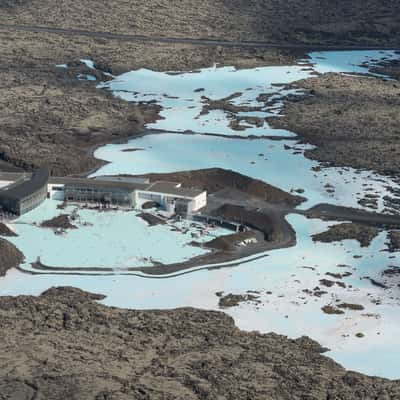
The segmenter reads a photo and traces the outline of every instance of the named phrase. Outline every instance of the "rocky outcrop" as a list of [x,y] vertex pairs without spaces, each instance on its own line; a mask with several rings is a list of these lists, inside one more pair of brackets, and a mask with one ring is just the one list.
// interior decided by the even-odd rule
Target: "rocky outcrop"
[[9,237],[13,237],[17,236],[17,234],[9,228],[6,224],[0,223],[0,236]]
[[388,235],[389,242],[388,243],[388,247],[390,252],[396,252],[400,250],[400,231],[390,231]]
[[207,242],[203,243],[199,243],[195,242],[194,244],[201,247],[206,248],[223,251],[228,251],[232,250],[237,246],[249,244],[253,243],[257,243],[257,235],[255,231],[249,230],[250,231],[240,232],[236,233],[217,237]]
[[23,262],[24,256],[13,244],[4,239],[0,238],[0,277],[5,275],[9,269],[16,267]]
[[291,87],[303,90],[306,95],[300,99],[297,95],[296,101],[286,100],[282,118],[273,118],[269,121],[273,126],[290,130],[298,134],[307,142],[318,147],[314,149],[306,151],[305,155],[310,158],[337,166],[349,166],[362,169],[374,170],[384,174],[397,174],[400,170],[400,146],[398,138],[400,118],[398,111],[400,104],[400,83],[380,79],[359,77],[328,73],[315,78],[308,79],[294,83]]
[[[48,165],[53,175],[60,176],[87,171],[104,164],[92,156],[92,151],[97,146],[119,140],[124,140],[142,131],[145,123],[156,120],[158,116],[159,108],[156,104],[132,104],[116,98],[109,92],[96,89],[98,82],[104,78],[100,71],[88,69],[82,62],[70,62],[68,68],[55,68],[56,61],[51,65],[34,65],[31,61],[22,59],[2,60],[1,68],[4,84],[0,89],[0,118],[1,122],[0,139],[0,159],[20,168],[31,170],[43,165]],[[97,81],[77,80],[77,75],[99,75]]]
[[368,247],[374,238],[378,235],[380,231],[378,228],[361,224],[355,223],[342,223],[330,227],[325,231],[321,233],[312,236],[313,241],[318,242],[322,242],[327,243],[351,239],[357,240],[360,243],[361,247]]
[[0,349],[2,356],[0,363],[0,392],[3,399],[78,399],[82,400],[117,399],[180,399],[188,400],[213,399],[238,400],[251,399],[298,400],[307,398],[311,400],[328,399],[354,400],[377,399],[395,399],[400,397],[400,382],[369,377],[345,370],[329,358],[321,355],[325,350],[315,342],[305,337],[294,340],[279,335],[242,332],[235,327],[232,318],[220,312],[195,310],[190,308],[167,311],[138,311],[110,308],[96,303],[103,297],[68,288],[49,289],[41,297],[0,297]]
[[256,294],[247,293],[243,295],[241,294],[232,294],[232,293],[225,295],[224,294],[219,292],[215,294],[219,297],[219,301],[218,304],[221,309],[235,307],[241,304],[242,303],[251,302],[255,304],[258,304],[262,302],[259,300],[259,296]]
[[40,226],[44,228],[61,229],[65,230],[70,229],[77,229],[77,226],[73,225],[70,221],[70,216],[66,214],[61,214],[49,220],[43,221]]

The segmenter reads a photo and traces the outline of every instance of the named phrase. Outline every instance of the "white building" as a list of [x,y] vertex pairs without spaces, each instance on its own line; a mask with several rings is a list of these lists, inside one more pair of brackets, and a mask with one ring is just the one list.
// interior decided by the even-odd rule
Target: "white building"
[[180,183],[159,181],[152,183],[145,190],[135,190],[135,200],[136,208],[140,208],[145,203],[151,201],[158,203],[169,213],[183,213],[183,214],[196,212],[207,205],[207,192],[202,190],[197,189],[183,188]]
[[[94,179],[65,177],[51,177],[48,182],[47,189],[47,197],[59,201],[94,202],[101,202],[131,208],[141,209],[144,204],[150,202],[156,203],[170,215],[176,214],[193,214],[207,205],[207,192],[203,190],[182,187],[181,183],[161,181],[151,182],[147,178],[121,177],[98,177]],[[0,189],[23,178],[28,178],[33,175],[29,173],[24,174],[18,173],[0,173]]]

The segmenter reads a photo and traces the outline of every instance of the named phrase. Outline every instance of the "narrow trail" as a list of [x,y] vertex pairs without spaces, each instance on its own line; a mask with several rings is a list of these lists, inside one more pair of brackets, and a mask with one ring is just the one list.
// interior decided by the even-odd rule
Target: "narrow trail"
[[92,31],[77,29],[70,29],[46,26],[24,25],[0,24],[0,31],[20,31],[36,33],[46,33],[73,36],[82,36],[115,40],[145,42],[152,42],[206,46],[238,47],[257,48],[272,48],[310,51],[311,50],[334,50],[338,51],[343,50],[391,50],[395,48],[394,46],[342,45],[313,44],[308,45],[300,43],[286,43],[259,41],[241,41],[229,40],[218,38],[193,38],[175,37],[153,36],[96,31]]

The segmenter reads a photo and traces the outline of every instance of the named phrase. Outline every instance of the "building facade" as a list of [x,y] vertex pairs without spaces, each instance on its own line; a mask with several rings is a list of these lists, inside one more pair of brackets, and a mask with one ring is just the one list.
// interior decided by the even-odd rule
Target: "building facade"
[[41,204],[46,199],[48,191],[48,187],[49,172],[47,168],[44,167],[39,169],[29,176],[27,175],[22,175],[21,178],[9,185],[4,187],[0,191],[0,206],[2,210],[17,215],[22,215],[32,210]]
[[0,210],[17,215],[22,215],[32,210],[43,202],[47,197],[54,200],[84,203],[97,203],[135,209],[141,209],[144,204],[150,202],[155,203],[170,215],[177,214],[184,215],[194,213],[207,205],[207,191],[182,187],[180,183],[160,181],[151,183],[147,178],[114,177],[99,177],[95,179],[66,177],[62,178],[53,177],[49,178],[48,169],[42,168],[32,174],[28,173],[12,174],[0,173]]
[[206,206],[207,202],[207,192],[202,190],[183,188],[180,183],[158,181],[151,184],[144,190],[135,190],[135,198],[136,207],[140,208],[143,203],[147,201],[152,201],[158,203],[166,212],[173,214],[190,214],[195,212]]
[[81,182],[79,183],[69,183],[64,186],[64,201],[70,201],[107,204],[131,208],[135,206],[134,188],[123,185],[113,185],[108,182],[104,183],[96,181],[92,183]]
[[[146,203],[150,202],[157,203],[165,211],[171,214],[189,214],[197,211],[207,205],[207,193],[201,190],[195,189],[182,188],[180,183],[159,181],[151,183],[144,183],[129,181],[92,179],[78,179],[62,178],[59,182],[64,182],[63,189],[52,182],[50,183],[52,193],[58,189],[64,191],[63,195],[64,201],[70,201],[107,204],[139,209]],[[51,197],[57,198],[52,194]]]

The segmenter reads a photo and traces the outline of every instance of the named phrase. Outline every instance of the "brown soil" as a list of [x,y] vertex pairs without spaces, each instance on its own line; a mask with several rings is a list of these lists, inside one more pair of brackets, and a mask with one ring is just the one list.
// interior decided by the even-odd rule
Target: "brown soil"
[[60,215],[55,217],[49,220],[45,221],[42,222],[40,226],[44,228],[61,229],[77,229],[77,227],[70,222],[70,216],[66,214],[62,214]]
[[298,82],[292,86],[305,90],[306,95],[293,101],[286,100],[283,118],[274,118],[269,121],[276,127],[288,129],[299,134],[305,141],[317,146],[315,150],[310,150],[305,153],[307,157],[339,166],[349,166],[377,171],[384,174],[397,174],[400,170],[400,115],[398,111],[400,104],[400,83],[373,78],[353,77],[334,74],[325,74],[318,77]]
[[18,236],[17,234],[7,227],[8,226],[0,222],[0,236],[9,237],[13,237]]
[[317,234],[312,236],[313,241],[317,242],[322,242],[327,243],[334,242],[351,239],[357,240],[360,243],[361,247],[368,247],[374,238],[378,235],[380,231],[378,228],[361,224],[355,223],[342,223],[329,227],[327,231]]
[[0,277],[5,275],[8,270],[16,267],[22,263],[24,259],[24,255],[11,243],[4,239],[0,238]]
[[395,0],[388,0],[384,2],[377,0],[354,0],[343,6],[329,0],[290,1],[282,0],[259,0],[245,1],[207,0],[200,2],[193,0],[151,0],[144,2],[137,0],[113,0],[106,3],[90,0],[83,3],[78,0],[62,0],[57,3],[57,7],[49,0],[24,0],[16,1],[9,0],[1,2],[1,9],[0,23],[31,24],[66,28],[148,35],[202,38],[223,38],[241,40],[269,40],[283,42],[308,43],[321,43],[392,44],[399,44],[399,3]]
[[305,200],[303,197],[290,194],[280,189],[266,183],[260,180],[254,179],[236,172],[230,170],[226,170],[218,168],[211,168],[202,170],[186,171],[173,173],[140,175],[140,177],[147,177],[152,181],[159,180],[163,180],[181,182],[183,187],[194,187],[206,190],[209,193],[215,193],[221,190],[228,188],[234,189],[245,193],[251,196],[262,199],[270,203],[275,203],[286,204],[292,206],[298,205]]
[[321,354],[325,350],[314,341],[304,337],[294,340],[279,335],[242,332],[234,326],[232,318],[220,312],[185,309],[166,311],[143,311],[123,310],[102,306],[94,301],[103,297],[68,288],[49,289],[41,297],[0,297],[1,343],[0,394],[5,399],[91,399],[95,400],[104,399],[186,399],[224,399],[228,400],[261,399],[287,400],[339,398],[343,400],[363,400],[369,398],[398,398],[400,394],[400,382],[370,377],[344,370],[341,366]]

